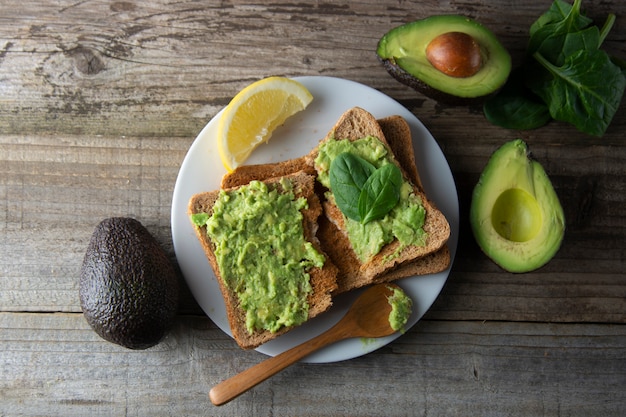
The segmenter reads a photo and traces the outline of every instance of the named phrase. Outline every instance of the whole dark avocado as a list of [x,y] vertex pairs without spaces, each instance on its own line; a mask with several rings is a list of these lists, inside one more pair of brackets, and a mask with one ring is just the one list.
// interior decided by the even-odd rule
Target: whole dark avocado
[[481,24],[467,17],[458,15],[438,15],[415,21],[394,28],[385,34],[380,40],[377,47],[377,55],[386,70],[400,82],[442,103],[453,105],[478,104],[495,94],[505,83],[511,70],[511,56],[492,32]]
[[79,288],[81,306],[86,320],[96,333],[106,340],[131,349],[143,349],[156,345],[170,329],[178,307],[179,281],[175,268],[165,252],[148,230],[138,220],[123,217],[107,218],[97,225],[88,245],[81,269]]

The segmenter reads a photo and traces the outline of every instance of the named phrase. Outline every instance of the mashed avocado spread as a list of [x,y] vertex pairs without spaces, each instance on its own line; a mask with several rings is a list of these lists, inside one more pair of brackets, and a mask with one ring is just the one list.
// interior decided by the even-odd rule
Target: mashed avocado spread
[[215,254],[222,277],[227,286],[236,293],[245,312],[247,329],[251,334],[256,330],[267,330],[275,332],[284,327],[302,324],[308,317],[307,295],[312,290],[308,271],[312,267],[322,267],[326,259],[304,237],[302,209],[307,208],[307,199],[294,197],[292,183],[284,178],[281,182],[282,192],[261,182],[254,181],[235,190],[227,191],[221,190],[211,215],[201,213],[192,215],[192,222],[199,227],[206,226],[207,233],[215,246]]
[[[408,181],[404,180],[400,190],[400,199],[396,206],[383,218],[364,224],[344,216],[348,237],[358,258],[363,262],[375,255],[387,244],[396,239],[401,243],[398,252],[409,245],[424,245],[426,241],[426,234],[423,229],[425,217],[425,211],[421,199],[413,191],[413,187]],[[335,157],[345,152],[352,153],[366,160],[378,168],[385,164],[391,163],[391,156],[382,142],[372,135],[353,141],[347,139],[335,140],[329,140],[320,145],[318,155],[314,162],[318,175],[318,180],[321,184],[330,189],[329,171],[332,162]],[[333,200],[332,189],[325,194],[329,200]]]
[[399,330],[403,331],[403,326],[407,323],[412,311],[412,300],[405,294],[403,290],[398,287],[394,287],[392,296],[388,297],[388,301],[392,308],[392,310],[389,316],[389,322],[392,329],[397,331]]

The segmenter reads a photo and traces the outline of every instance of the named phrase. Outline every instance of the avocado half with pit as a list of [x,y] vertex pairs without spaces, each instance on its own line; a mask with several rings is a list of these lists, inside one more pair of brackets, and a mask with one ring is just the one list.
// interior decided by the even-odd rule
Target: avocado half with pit
[[506,143],[493,153],[473,191],[470,212],[470,222],[475,239],[485,254],[504,269],[511,272],[528,272],[544,265],[556,254],[562,242],[565,228],[564,213],[557,195],[544,169],[538,162],[531,159],[525,142],[519,139]]
[[505,83],[511,71],[511,56],[491,31],[476,21],[460,15],[438,15],[419,20],[394,28],[383,36],[378,43],[377,54],[386,70],[395,78],[425,95],[443,103],[455,105],[480,103],[498,91]]

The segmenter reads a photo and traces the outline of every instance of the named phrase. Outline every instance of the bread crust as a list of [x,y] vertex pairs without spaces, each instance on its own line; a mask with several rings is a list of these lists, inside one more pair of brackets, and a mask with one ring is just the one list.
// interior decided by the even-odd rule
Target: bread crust
[[386,140],[396,159],[407,175],[410,181],[423,192],[423,187],[417,168],[410,127],[404,118],[398,115],[393,115],[377,120],[380,126]]

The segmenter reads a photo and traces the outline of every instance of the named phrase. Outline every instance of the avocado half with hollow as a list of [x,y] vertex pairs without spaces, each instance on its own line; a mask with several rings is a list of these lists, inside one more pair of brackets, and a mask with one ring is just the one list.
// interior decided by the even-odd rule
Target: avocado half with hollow
[[564,213],[558,198],[546,173],[539,163],[529,158],[527,146],[524,141],[518,139],[506,143],[492,155],[473,191],[470,212],[470,221],[475,238],[484,253],[504,269],[511,272],[527,272],[543,266],[554,256],[560,247],[565,229]]
[[505,83],[511,70],[511,58],[508,52],[489,29],[469,18],[458,15],[438,15],[419,20],[394,28],[383,36],[378,43],[377,54],[386,70],[397,80],[438,101],[452,105],[479,103],[497,92]]

